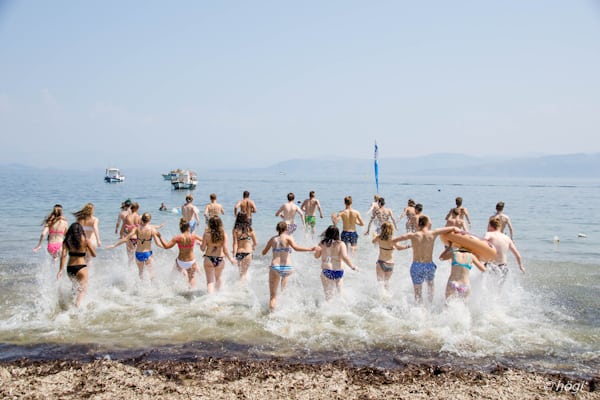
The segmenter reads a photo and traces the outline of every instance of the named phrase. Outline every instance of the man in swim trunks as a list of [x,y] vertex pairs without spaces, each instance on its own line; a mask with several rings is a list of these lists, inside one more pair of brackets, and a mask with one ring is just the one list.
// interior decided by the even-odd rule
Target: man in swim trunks
[[[468,225],[472,225],[471,224],[470,218],[466,207],[461,206],[463,201],[462,197],[456,197],[455,200],[456,207],[450,209],[445,218],[448,221],[451,217],[455,217],[454,213],[453,215],[453,210],[458,210],[458,218],[462,221],[466,220]],[[469,229],[464,229],[465,231]]]
[[352,197],[347,195],[344,199],[345,206],[345,210],[332,214],[332,221],[335,226],[341,218],[343,226],[341,236],[341,240],[345,243],[347,247],[351,247],[352,255],[354,255],[356,250],[358,235],[356,231],[356,225],[364,226],[364,223],[359,212],[353,209],[352,208]]
[[190,195],[186,195],[186,203],[181,207],[181,211],[182,217],[185,221],[189,223],[190,227],[190,232],[193,233],[199,223],[199,219],[198,210],[193,203],[193,197]]
[[315,232],[316,220],[316,211],[318,208],[321,220],[323,217],[323,215],[319,200],[315,196],[315,191],[309,191],[309,198],[305,199],[302,204],[300,208],[305,214],[305,225],[311,229],[311,233],[313,236]]
[[520,254],[511,238],[501,232],[502,223],[499,217],[492,217],[488,223],[488,230],[484,237],[487,240],[495,247],[497,256],[493,261],[485,264],[488,269],[498,277],[500,284],[503,284],[506,278],[508,272],[507,261],[508,251],[512,252],[517,261],[517,262],[522,273],[525,273]]
[[277,211],[274,216],[279,216],[286,222],[287,226],[287,230],[288,234],[292,235],[295,231],[297,229],[297,225],[295,223],[295,215],[298,214],[301,216],[301,221],[304,229],[306,229],[306,226],[304,218],[304,213],[294,202],[295,197],[294,193],[289,192],[287,196],[288,202],[283,204]]
[[428,289],[428,299],[430,304],[433,300],[434,290],[434,281],[436,265],[432,262],[435,239],[441,234],[460,230],[455,227],[447,227],[430,230],[430,225],[429,217],[425,216],[421,216],[418,220],[417,225],[418,231],[407,233],[395,239],[399,241],[410,240],[413,251],[413,261],[411,265],[410,273],[413,284],[415,300],[418,303],[422,303],[422,284],[427,281]]
[[225,214],[224,209],[221,204],[217,203],[217,195],[213,192],[210,196],[210,203],[206,205],[203,214],[205,218],[207,226],[208,225],[208,221],[210,217],[223,215]]

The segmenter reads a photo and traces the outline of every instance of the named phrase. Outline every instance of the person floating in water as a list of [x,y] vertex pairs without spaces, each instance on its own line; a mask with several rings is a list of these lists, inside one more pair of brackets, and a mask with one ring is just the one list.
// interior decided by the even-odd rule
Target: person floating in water
[[162,202],[160,208],[159,206],[159,211],[167,211],[167,207],[165,203],[166,202]]

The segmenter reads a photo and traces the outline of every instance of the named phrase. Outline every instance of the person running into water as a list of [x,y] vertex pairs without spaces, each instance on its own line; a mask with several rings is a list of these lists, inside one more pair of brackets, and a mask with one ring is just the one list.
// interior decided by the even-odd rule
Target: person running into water
[[310,227],[311,234],[314,235],[315,231],[316,223],[316,212],[318,209],[321,220],[323,218],[323,214],[319,200],[315,196],[315,191],[309,191],[309,198],[305,199],[299,208],[305,213],[305,225],[307,228]]
[[48,242],[47,246],[47,250],[54,260],[58,259],[61,253],[63,242],[68,225],[67,219],[63,216],[63,207],[59,204],[55,204],[52,211],[44,220],[43,223],[43,228],[37,246],[33,248],[33,252],[37,252],[41,249],[43,240],[47,237]]
[[[461,220],[466,220],[468,225],[464,225],[466,226],[470,226],[471,225],[471,221],[467,209],[461,205],[463,201],[462,197],[456,197],[455,201],[456,207],[450,209],[445,218],[447,220],[453,216],[453,210],[458,209],[458,218]],[[468,229],[464,229],[465,231]]]
[[145,270],[152,281],[154,277],[152,251],[152,240],[154,239],[158,246],[162,247],[161,235],[157,229],[161,227],[150,226],[151,218],[151,214],[146,212],[141,217],[141,225],[137,226],[126,236],[122,238],[113,245],[107,246],[107,249],[111,249],[125,243],[129,244],[134,236],[136,241],[135,254],[135,259],[138,269],[140,279],[143,279],[143,274]]
[[250,192],[246,190],[243,193],[243,198],[236,203],[234,207],[234,217],[237,217],[238,213],[244,213],[248,216],[248,220],[251,226],[252,224],[252,214],[257,212],[256,206],[253,200],[250,199]]
[[406,216],[406,222],[405,224],[406,232],[416,232],[416,221],[415,217],[416,213],[415,207],[416,203],[413,199],[408,199],[407,204],[402,213],[398,218],[398,223]]
[[249,222],[247,214],[242,213],[238,213],[232,232],[233,251],[232,252],[236,260],[239,270],[241,282],[246,282],[246,278],[248,270],[253,258],[253,254],[256,248],[257,242],[256,235]]
[[321,235],[321,241],[315,250],[314,257],[321,259],[321,280],[323,287],[326,301],[332,299],[335,293],[341,294],[343,281],[344,270],[342,262],[346,263],[350,268],[358,272],[358,268],[354,266],[347,253],[347,248],[344,242],[340,241],[340,232],[336,225],[330,225]]
[[287,232],[291,235],[296,231],[297,227],[295,222],[295,218],[296,214],[300,215],[303,227],[306,228],[303,211],[294,203],[295,195],[290,192],[287,196],[288,202],[283,204],[280,208],[276,211],[275,216],[279,216],[286,222],[287,226]]
[[141,218],[138,212],[139,208],[139,204],[137,202],[133,202],[130,206],[128,214],[126,214],[123,221],[123,225],[122,229],[123,235],[121,238],[125,237],[129,238],[126,244],[126,249],[128,257],[128,265],[131,266],[134,264],[135,258],[135,254],[137,243],[137,237],[134,235],[130,235],[141,223]]
[[216,290],[220,290],[222,283],[222,274],[225,264],[223,259],[225,255],[232,264],[236,263],[228,251],[228,239],[223,227],[222,220],[217,215],[209,219],[207,228],[202,239],[201,248],[204,253],[204,267],[207,283],[207,293],[212,293]]
[[461,230],[466,231],[468,231],[468,227],[466,222],[462,219],[460,217],[460,212],[459,208],[456,207],[451,210],[450,214],[451,215],[446,217],[446,225],[444,226],[454,226]]
[[289,277],[293,272],[293,268],[291,264],[291,257],[292,249],[297,251],[306,252],[314,251],[316,247],[308,248],[298,246],[291,235],[287,231],[288,224],[284,221],[280,221],[276,226],[277,235],[272,237],[267,243],[262,252],[263,257],[272,249],[272,256],[271,265],[269,271],[269,286],[270,296],[269,307],[270,311],[274,311],[277,304],[278,289],[281,287],[281,291],[285,290]]
[[341,218],[343,227],[341,234],[341,240],[345,243],[347,247],[351,247],[352,256],[355,254],[358,238],[358,234],[356,231],[356,226],[364,226],[364,223],[359,212],[353,209],[352,208],[352,197],[347,195],[344,199],[345,206],[345,210],[332,214],[332,221],[335,226]]
[[78,308],[87,290],[88,278],[88,269],[87,261],[88,257],[95,257],[96,253],[94,244],[86,235],[85,231],[80,223],[75,222],[70,226],[65,235],[61,255],[59,270],[57,274],[57,280],[60,280],[66,265],[67,274],[72,283],[75,296],[75,303]]
[[165,249],[169,249],[177,245],[179,252],[175,262],[174,269],[187,277],[190,290],[196,288],[195,274],[198,268],[197,262],[194,253],[194,247],[196,243],[200,247],[203,239],[196,234],[191,232],[190,223],[181,217],[179,226],[181,234],[174,237],[167,243],[161,238],[161,243]]
[[185,199],[186,203],[181,207],[181,212],[182,218],[189,222],[190,226],[190,231],[193,233],[196,229],[200,221],[198,213],[198,210],[193,203],[193,196],[187,195]]
[[503,212],[505,203],[501,201],[496,204],[496,213],[489,218],[489,220],[498,217],[501,223],[499,230],[501,233],[505,233],[505,229],[508,227],[510,235],[510,239],[513,240],[513,227],[510,218]]
[[430,230],[430,221],[428,216],[421,216],[418,220],[418,231],[413,233],[407,233],[396,238],[397,241],[410,240],[413,251],[413,259],[410,270],[410,273],[413,285],[415,301],[422,304],[422,284],[427,281],[428,289],[428,299],[430,304],[432,303],[434,294],[434,281],[436,266],[433,262],[433,254],[435,239],[441,234],[451,232],[457,232],[460,230],[455,227],[447,227]]
[[[100,239],[98,226],[99,222],[98,218],[94,216],[95,206],[91,203],[87,203],[82,209],[72,214],[76,217],[76,222],[80,223],[82,226],[86,235],[86,237],[90,243],[94,248],[103,246]],[[92,259],[89,253],[86,257],[86,261],[88,265],[92,265]]]
[[374,212],[372,217],[367,226],[367,231],[366,229],[365,235],[369,235],[371,224],[376,221],[376,231],[379,235],[381,226],[384,222],[391,221],[393,224],[394,229],[398,229],[397,228],[396,222],[394,218],[393,213],[390,209],[385,207],[385,199],[381,196],[378,201],[379,207],[376,212]]
[[374,200],[371,204],[369,209],[367,210],[366,215],[371,217],[369,218],[372,218],[373,217],[379,208],[379,203],[378,203],[380,196],[377,194],[374,195]]
[[451,259],[451,271],[448,280],[445,294],[446,300],[446,304],[454,298],[465,299],[469,296],[471,290],[470,283],[470,274],[473,264],[481,271],[485,272],[486,268],[482,262],[473,254],[466,249],[462,248],[457,249],[453,247],[451,242],[440,256],[440,260],[447,260]]
[[496,248],[496,258],[492,261],[485,264],[490,271],[492,273],[497,276],[498,280],[501,285],[505,282],[508,272],[508,251],[512,252],[522,273],[525,273],[520,254],[512,239],[503,233],[501,232],[502,222],[499,217],[492,217],[488,223],[488,230],[483,238],[487,240]]
[[394,229],[392,223],[387,221],[381,225],[380,232],[372,241],[373,244],[378,244],[379,249],[379,253],[376,265],[376,277],[378,282],[382,284],[387,294],[389,291],[389,283],[393,272],[394,266],[393,254],[394,250],[405,250],[411,247],[408,245],[403,245],[399,244],[399,238],[393,238]]
[[210,197],[210,203],[205,206],[204,212],[203,214],[205,218],[206,223],[208,224],[209,217],[224,215],[225,213],[223,208],[221,204],[217,203],[217,196],[215,193],[211,193],[209,197]]
[[121,203],[121,210],[118,216],[115,228],[115,234],[118,234],[120,239],[126,236],[125,232],[125,219],[131,212],[130,208],[132,203],[130,199],[128,199]]

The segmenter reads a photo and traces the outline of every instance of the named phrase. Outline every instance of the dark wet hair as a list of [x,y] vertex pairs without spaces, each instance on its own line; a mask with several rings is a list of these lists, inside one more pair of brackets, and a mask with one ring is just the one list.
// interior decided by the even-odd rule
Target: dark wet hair
[[234,225],[234,230],[237,230],[242,232],[243,233],[251,232],[252,230],[248,216],[244,213],[238,213]]
[[457,207],[460,207],[462,205],[462,201],[463,201],[462,197],[456,197],[455,202]]
[[85,232],[82,225],[77,222],[73,222],[69,227],[66,233],[63,241],[63,245],[65,245],[67,249],[72,250],[77,250],[82,248],[83,238],[85,238]]
[[321,240],[320,244],[323,244],[329,247],[335,242],[340,240],[340,233],[338,227],[334,225],[330,225],[320,236],[322,240]]
[[295,199],[295,197],[294,193],[290,192],[291,193],[288,193],[287,197],[288,201],[291,201]]
[[414,207],[415,207],[415,203],[416,204],[414,200],[413,199],[409,199],[407,203],[409,205],[407,206]]
[[215,193],[211,193],[209,196],[209,197],[211,200],[215,200],[217,199],[217,195]]
[[491,217],[489,221],[489,225],[493,228],[497,230],[501,228],[502,224],[502,223],[499,217]]
[[423,210],[423,205],[419,203],[415,205],[415,210],[420,212],[421,211]]
[[315,196],[315,191],[310,191],[309,194],[309,198],[314,198]]
[[378,202],[379,206],[383,207],[385,204],[385,199],[382,197],[381,196],[378,200]]
[[418,220],[418,226],[422,228],[422,227],[426,227],[429,223],[430,222],[428,217],[424,215],[422,216],[420,216]]
[[345,206],[346,205],[351,205],[352,203],[352,197],[350,196],[346,196],[344,199]]
[[496,210],[498,211],[502,211],[504,208],[504,204],[505,206],[504,202],[501,201],[496,204]]
[[246,190],[243,192],[243,198],[248,198],[250,196],[250,192]]

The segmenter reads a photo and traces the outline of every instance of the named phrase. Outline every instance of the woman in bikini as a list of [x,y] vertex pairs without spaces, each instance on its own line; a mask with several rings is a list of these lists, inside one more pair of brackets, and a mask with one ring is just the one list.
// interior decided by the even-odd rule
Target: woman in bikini
[[340,232],[336,225],[330,225],[321,235],[321,240],[314,253],[315,258],[321,258],[321,280],[325,295],[327,301],[331,299],[336,291],[341,294],[344,271],[342,261],[346,263],[352,270],[359,271],[352,263],[347,254],[347,249],[345,243],[340,240]]
[[269,307],[272,312],[276,308],[278,288],[280,285],[282,292],[285,288],[289,277],[293,272],[293,268],[291,265],[291,254],[292,250],[307,252],[314,251],[317,247],[307,248],[298,246],[291,235],[287,231],[287,222],[281,221],[276,225],[276,230],[278,234],[270,239],[263,250],[262,255],[266,255],[272,248],[272,257],[271,266],[269,272],[269,280],[270,298]]
[[256,235],[252,228],[247,214],[238,212],[232,232],[233,249],[232,253],[236,259],[240,274],[240,281],[245,282],[248,269],[252,261],[257,242]]
[[416,202],[412,199],[408,199],[407,203],[407,207],[405,207],[402,213],[398,218],[399,223],[405,216],[407,219],[405,224],[406,232],[416,232],[415,218],[416,212],[415,208]]
[[87,238],[85,231],[80,223],[75,222],[70,226],[65,235],[61,255],[59,270],[57,274],[57,279],[60,279],[66,264],[67,273],[73,284],[73,290],[76,294],[75,306],[79,307],[87,289],[88,278],[87,257],[96,257],[95,245]]
[[[83,227],[86,237],[91,244],[94,248],[102,246],[101,241],[99,236],[98,223],[99,223],[98,218],[94,216],[94,205],[91,203],[87,203],[82,209],[72,214],[76,217],[76,221]],[[91,258],[89,254],[86,258],[87,263],[91,265]]]
[[201,248],[204,253],[204,263],[203,263],[207,281],[207,292],[212,294],[215,290],[220,290],[222,283],[221,277],[225,264],[223,259],[225,255],[232,264],[236,262],[231,256],[228,250],[227,241],[227,236],[223,227],[222,220],[217,215],[209,218],[207,228],[203,236],[202,241]]
[[111,249],[125,243],[130,244],[132,238],[136,237],[135,259],[138,267],[140,279],[143,279],[144,270],[146,270],[151,280],[153,280],[154,275],[152,253],[152,240],[154,239],[159,247],[162,247],[161,235],[158,231],[159,227],[150,225],[151,220],[152,218],[150,213],[144,213],[141,218],[141,225],[135,228],[126,236],[118,241],[113,245],[107,246],[107,249]]
[[486,271],[485,265],[473,254],[464,248],[457,249],[452,247],[452,242],[448,246],[440,256],[440,260],[446,260],[451,259],[451,272],[447,283],[445,295],[447,303],[454,298],[466,299],[470,293],[470,279],[469,277],[473,264],[482,272]]
[[134,263],[136,247],[138,243],[137,235],[131,235],[141,223],[141,218],[138,212],[139,208],[139,204],[136,202],[132,202],[129,209],[129,214],[125,215],[123,222],[123,237],[129,237],[128,241],[126,242],[126,246],[129,264],[130,266]]
[[394,266],[393,255],[393,250],[405,250],[411,247],[408,245],[401,245],[397,243],[401,240],[397,238],[391,238],[394,232],[394,228],[391,222],[387,221],[381,225],[381,232],[372,241],[373,244],[378,244],[379,248],[379,252],[378,259],[376,263],[376,276],[378,282],[383,282],[383,285],[386,291],[389,290],[389,284],[393,271]]
[[190,289],[195,289],[195,273],[197,269],[197,264],[194,253],[194,248],[195,244],[201,245],[203,239],[196,234],[191,232],[190,224],[186,219],[182,218],[180,220],[180,228],[181,234],[174,237],[166,244],[162,238],[160,238],[161,243],[166,250],[178,245],[179,253],[175,261],[175,270],[186,276],[188,280]]
[[46,236],[48,240],[47,251],[51,255],[55,261],[60,255],[65,234],[67,230],[68,224],[67,220],[63,215],[63,209],[60,204],[56,204],[50,214],[45,219],[43,223],[43,229],[37,245],[33,250],[34,252],[38,252],[42,246],[42,242]]

